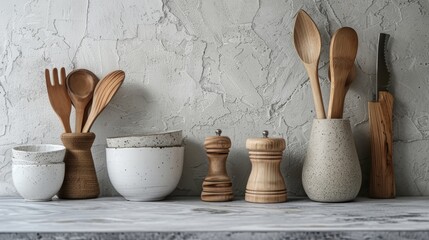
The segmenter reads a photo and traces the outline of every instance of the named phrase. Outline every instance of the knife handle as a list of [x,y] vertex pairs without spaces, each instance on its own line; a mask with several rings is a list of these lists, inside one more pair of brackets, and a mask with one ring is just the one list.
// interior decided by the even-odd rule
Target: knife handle
[[393,146],[392,123],[393,102],[394,98],[389,92],[383,91],[379,91],[379,102],[369,102],[368,107],[371,141],[371,153],[372,159],[370,175],[370,197],[375,198],[395,198],[396,193],[395,186],[395,180],[392,153]]

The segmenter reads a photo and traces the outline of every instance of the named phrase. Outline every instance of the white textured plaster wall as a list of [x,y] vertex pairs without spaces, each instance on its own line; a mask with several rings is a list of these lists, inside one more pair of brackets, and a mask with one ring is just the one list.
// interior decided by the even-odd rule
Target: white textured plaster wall
[[88,68],[101,77],[116,69],[123,69],[127,75],[125,83],[93,127],[97,137],[93,152],[103,196],[116,194],[109,182],[105,162],[105,138],[109,136],[179,129],[185,130],[186,157],[183,175],[175,194],[198,195],[207,169],[207,162],[202,144],[206,136],[213,135],[216,128],[221,128],[231,139],[233,144],[227,166],[233,181],[235,194],[243,194],[251,166],[245,146],[246,138],[259,137],[264,129],[270,130],[270,136],[283,136],[287,144],[282,165],[282,172],[286,178],[289,195],[304,195],[300,176],[314,113],[308,77],[294,50],[292,35],[295,14],[301,7],[311,15],[319,27],[323,41],[323,49],[319,68],[322,89],[326,107],[329,99],[329,84],[327,77],[329,38],[341,26],[352,26],[359,34],[359,49],[357,59],[358,75],[350,90],[346,100],[345,117],[351,120],[364,175],[363,194],[368,183],[369,149],[367,102],[370,98],[370,87],[375,78],[376,47],[379,31],[391,34],[389,58],[395,98],[394,121],[394,159],[399,195],[429,195],[429,15],[429,4],[427,0],[366,0],[306,1],[252,0],[112,0],[56,0],[20,1],[3,0],[0,9],[0,196],[16,195],[11,178],[10,148],[19,144],[48,143],[60,143],[59,136],[62,131],[59,121],[49,104],[43,77],[43,69],[64,66],[69,71],[76,68]]

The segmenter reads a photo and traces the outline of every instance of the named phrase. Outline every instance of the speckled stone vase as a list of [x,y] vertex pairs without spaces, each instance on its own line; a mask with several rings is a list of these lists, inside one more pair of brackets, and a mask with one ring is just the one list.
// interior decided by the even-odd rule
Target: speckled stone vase
[[325,202],[344,202],[353,200],[357,195],[361,187],[362,175],[359,161],[353,137],[349,120],[337,119],[314,119],[310,139],[308,146],[307,155],[303,166],[302,179],[304,189],[310,199],[314,201]]

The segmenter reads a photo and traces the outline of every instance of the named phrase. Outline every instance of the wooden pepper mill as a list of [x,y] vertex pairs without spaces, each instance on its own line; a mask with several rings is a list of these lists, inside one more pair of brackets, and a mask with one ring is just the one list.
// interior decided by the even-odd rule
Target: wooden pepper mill
[[226,167],[226,162],[231,145],[231,141],[228,137],[224,136],[220,136],[222,132],[219,128],[215,131],[217,136],[212,136],[206,137],[204,144],[208,158],[209,164],[208,173],[202,185],[203,189],[201,196],[201,200],[209,202],[218,202],[229,201],[233,199],[232,183],[230,179],[227,174]]
[[252,164],[252,168],[246,188],[245,200],[249,202],[262,203],[274,203],[285,202],[287,198],[286,188],[284,179],[280,171],[280,165],[282,158],[282,154],[285,148],[285,140],[282,138],[268,138],[268,131],[263,131],[263,138],[257,138],[247,139],[246,147],[249,151],[249,156]]

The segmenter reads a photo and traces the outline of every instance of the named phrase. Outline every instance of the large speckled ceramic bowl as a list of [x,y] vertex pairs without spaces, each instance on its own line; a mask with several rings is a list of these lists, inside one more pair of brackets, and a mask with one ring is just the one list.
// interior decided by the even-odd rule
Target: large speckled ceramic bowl
[[177,131],[173,131],[167,132],[146,134],[117,137],[111,137],[106,139],[108,149],[109,148],[128,148],[151,147],[164,147],[177,146],[181,146],[182,142],[182,131],[181,130]]
[[163,199],[175,189],[181,177],[182,173],[184,157],[184,147],[149,147],[145,148],[106,148],[107,169],[110,180],[115,189],[124,197],[128,200],[133,201],[154,201]]
[[60,145],[44,144],[38,144],[36,145],[25,145],[14,147],[12,150],[12,158],[17,161],[21,161],[23,163],[41,164],[45,164],[58,163],[63,162],[65,155],[66,150],[64,146]]
[[314,119],[312,128],[310,140],[308,144],[307,156],[304,162],[302,176],[302,181],[304,189],[310,199],[315,201],[324,202],[344,202],[353,200],[357,195],[360,189],[362,177],[360,165],[349,121],[341,119]]
[[62,163],[50,164],[46,165],[32,165],[12,164],[12,177],[14,185],[19,194],[27,201],[50,201],[55,194],[59,191],[63,182],[65,174],[65,165],[62,161]]

